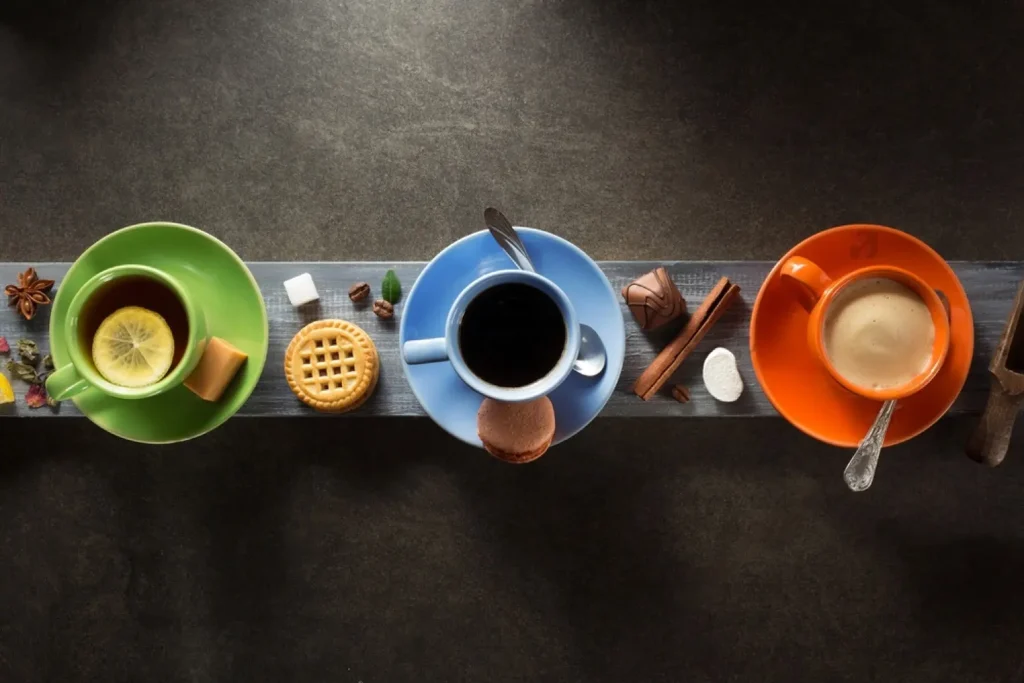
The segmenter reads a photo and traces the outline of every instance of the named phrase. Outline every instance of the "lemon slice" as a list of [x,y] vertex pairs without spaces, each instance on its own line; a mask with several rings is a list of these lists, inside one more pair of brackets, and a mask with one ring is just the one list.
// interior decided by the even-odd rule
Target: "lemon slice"
[[2,374],[0,374],[0,404],[7,404],[12,403],[16,400],[12,386],[7,378]]
[[174,341],[170,327],[161,315],[144,308],[132,306],[119,309],[107,317],[100,325],[93,339],[92,356],[96,368],[104,378],[114,384],[129,388],[138,388],[150,385],[162,379],[170,370],[174,353]]

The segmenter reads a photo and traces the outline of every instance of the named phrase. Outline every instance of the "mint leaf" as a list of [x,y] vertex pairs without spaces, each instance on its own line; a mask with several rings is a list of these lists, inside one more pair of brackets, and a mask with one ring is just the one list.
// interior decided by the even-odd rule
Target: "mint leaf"
[[382,298],[386,301],[392,304],[397,303],[401,295],[401,285],[394,270],[388,270],[383,280],[381,288],[382,292]]
[[34,365],[39,361],[39,350],[37,345],[34,341],[27,339],[20,339],[15,343],[21,360],[26,363]]
[[37,371],[30,365],[26,363],[20,363],[13,360],[8,360],[6,364],[7,371],[13,376],[27,383],[33,384],[37,384],[41,383]]

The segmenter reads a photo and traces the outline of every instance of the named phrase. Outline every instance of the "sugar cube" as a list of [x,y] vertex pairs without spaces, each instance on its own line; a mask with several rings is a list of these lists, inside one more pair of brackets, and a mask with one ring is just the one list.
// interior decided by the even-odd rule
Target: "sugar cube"
[[304,273],[284,282],[284,286],[286,290],[290,303],[294,306],[300,306],[315,301],[319,298],[318,293],[310,273]]

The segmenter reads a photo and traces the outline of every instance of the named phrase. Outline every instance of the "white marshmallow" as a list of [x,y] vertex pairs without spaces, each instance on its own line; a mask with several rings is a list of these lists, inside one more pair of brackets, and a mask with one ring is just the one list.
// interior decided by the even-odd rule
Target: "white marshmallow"
[[719,347],[711,352],[705,360],[703,367],[703,379],[705,386],[712,397],[723,402],[735,402],[743,392],[743,382],[738,370],[734,354],[725,348]]
[[303,274],[285,281],[284,284],[290,303],[294,306],[300,306],[319,299],[318,293],[310,273],[303,273]]

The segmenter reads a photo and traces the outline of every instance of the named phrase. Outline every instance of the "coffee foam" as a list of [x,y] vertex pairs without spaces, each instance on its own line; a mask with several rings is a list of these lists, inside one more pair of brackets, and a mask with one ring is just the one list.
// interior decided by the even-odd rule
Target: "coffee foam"
[[825,315],[823,337],[825,351],[835,370],[850,383],[869,389],[881,390],[894,388],[906,384],[927,369],[931,359],[936,330],[927,305],[913,289],[897,281],[885,278],[866,278],[847,285],[834,299]]

